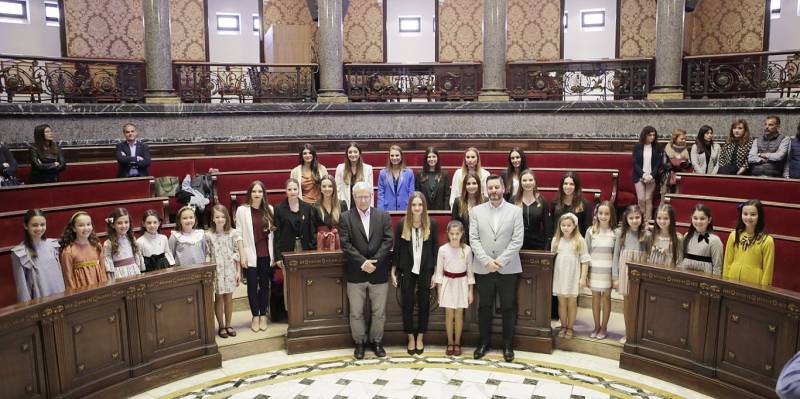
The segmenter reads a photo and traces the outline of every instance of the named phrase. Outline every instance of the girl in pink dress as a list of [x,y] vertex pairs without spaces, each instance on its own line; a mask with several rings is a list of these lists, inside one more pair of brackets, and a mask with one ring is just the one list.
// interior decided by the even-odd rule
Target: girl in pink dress
[[451,220],[447,226],[447,230],[449,242],[439,248],[435,273],[431,284],[437,286],[439,306],[445,309],[445,324],[448,343],[446,352],[447,356],[460,356],[462,352],[460,343],[463,324],[463,312],[473,301],[473,288],[475,281],[471,268],[473,257],[470,247],[462,242],[464,231],[463,224],[457,220]]

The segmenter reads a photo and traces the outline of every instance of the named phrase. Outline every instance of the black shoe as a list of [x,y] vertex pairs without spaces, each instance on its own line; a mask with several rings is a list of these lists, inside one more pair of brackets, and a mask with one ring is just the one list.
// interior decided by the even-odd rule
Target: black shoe
[[474,359],[480,359],[485,356],[485,355],[490,349],[489,345],[487,344],[481,344],[475,349],[474,354]]
[[424,348],[420,349],[419,348],[415,349],[416,356],[417,355],[422,355],[424,351]]
[[384,357],[386,356],[386,352],[382,344],[382,342],[378,341],[376,341],[372,343],[372,349],[374,353],[377,357]]
[[354,357],[356,360],[360,360],[364,358],[365,352],[365,345],[362,343],[355,343]]
[[508,344],[504,346],[503,353],[503,357],[506,362],[513,362],[514,358],[514,352],[512,346],[513,345]]

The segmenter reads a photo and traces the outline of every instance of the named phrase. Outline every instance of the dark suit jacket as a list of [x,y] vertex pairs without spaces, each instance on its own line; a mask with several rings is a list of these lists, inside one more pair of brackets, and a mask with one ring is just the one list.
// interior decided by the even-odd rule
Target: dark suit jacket
[[427,201],[429,210],[449,210],[450,208],[448,201],[450,196],[450,178],[447,171],[442,170],[440,178],[433,190],[428,190],[428,187],[426,183],[422,181],[422,176],[426,172],[422,171],[416,175],[415,182],[415,190],[423,193]]
[[[16,176],[17,167],[18,167],[17,163],[14,157],[9,148],[2,144],[0,144],[0,173],[6,177]],[[7,167],[3,167],[2,164],[7,163],[10,165]]]
[[[411,273],[413,266],[413,245],[412,240],[406,240],[402,238],[402,233],[404,226],[404,219],[401,219],[396,228],[395,233],[393,257],[394,255],[393,264],[402,274]],[[435,220],[430,218],[430,234],[428,239],[423,242],[420,270],[420,275],[432,276],[434,270],[436,265],[438,250],[437,225]]]
[[[341,217],[339,231],[341,247],[346,259],[345,267],[346,282],[355,283],[369,282],[373,284],[382,284],[388,281],[389,254],[392,244],[392,228],[389,214],[379,209],[372,207],[370,213],[370,232],[369,237],[366,236],[360,216],[356,208],[347,211]],[[372,274],[362,271],[361,267],[366,260],[377,260],[377,268]]]
[[[139,176],[149,176],[148,168],[151,162],[150,152],[147,144],[140,141],[137,142],[136,154],[132,156],[130,152],[130,148],[126,140],[116,145],[115,154],[118,164],[118,172],[117,177],[128,177],[131,167],[138,167]],[[143,158],[140,162],[136,157],[141,157]]]
[[[636,144],[633,148],[632,152],[633,164],[633,168],[632,179],[635,184],[640,181],[644,174],[643,167],[643,144]],[[662,146],[656,143],[652,143],[651,170],[651,174],[654,178],[656,182],[658,182],[659,172],[662,167],[664,155],[664,151]]]
[[315,210],[310,204],[300,201],[299,212],[299,216],[301,217],[300,230],[295,232],[294,226],[288,217],[291,212],[287,199],[285,199],[275,207],[274,214],[276,229],[274,248],[276,253],[274,257],[275,261],[283,260],[283,252],[293,252],[295,245],[295,237],[299,236],[302,244],[303,250],[315,250],[317,245],[316,240],[316,228],[314,224],[315,214]]

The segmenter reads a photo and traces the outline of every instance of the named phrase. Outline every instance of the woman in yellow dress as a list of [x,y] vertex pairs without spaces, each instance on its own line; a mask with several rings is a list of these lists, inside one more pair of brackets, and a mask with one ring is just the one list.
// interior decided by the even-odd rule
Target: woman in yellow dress
[[762,203],[758,200],[750,200],[740,205],[740,215],[735,232],[731,233],[728,239],[724,256],[723,273],[724,277],[754,284],[765,285],[772,285],[774,265],[774,242],[772,237],[764,231],[765,221]]

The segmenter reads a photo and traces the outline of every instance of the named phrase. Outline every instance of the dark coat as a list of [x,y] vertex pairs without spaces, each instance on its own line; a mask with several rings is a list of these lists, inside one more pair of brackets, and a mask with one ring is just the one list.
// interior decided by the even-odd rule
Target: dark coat
[[[401,219],[396,228],[395,233],[393,258],[393,264],[401,274],[411,273],[413,266],[413,244],[412,240],[406,240],[402,238],[402,233],[404,226],[404,219]],[[430,234],[428,239],[423,241],[422,255],[419,274],[422,276],[432,276],[436,266],[438,251],[438,233],[436,221],[430,217]]]
[[276,227],[274,249],[276,253],[274,259],[282,261],[284,252],[293,252],[295,248],[295,238],[299,236],[303,250],[316,250],[316,226],[314,225],[315,213],[315,209],[309,204],[299,200],[299,209],[298,213],[301,220],[299,231],[295,231],[294,225],[289,218],[291,211],[288,203],[288,199],[285,199],[275,206],[274,217]]
[[[341,248],[345,256],[345,273],[347,282],[354,283],[369,282],[373,284],[387,283],[388,279],[389,256],[392,245],[392,228],[389,214],[377,208],[372,207],[370,213],[370,234],[367,238],[357,208],[350,209],[342,215],[339,229]],[[361,269],[366,260],[377,260],[376,269],[373,273],[367,273]]]
[[[7,146],[0,144],[0,172],[3,176],[8,177],[16,176],[17,167],[18,167],[17,163],[11,152]],[[2,164],[7,163],[10,165],[7,167],[3,167]]]
[[[151,157],[149,147],[144,143],[140,141],[137,142],[137,152],[134,157],[131,155],[129,146],[126,140],[116,145],[115,154],[118,164],[117,178],[128,177],[132,167],[137,167],[139,173],[138,176],[149,176],[148,168],[151,162]],[[141,157],[143,158],[140,162],[136,157]]]
[[420,191],[427,200],[428,210],[449,210],[450,184],[450,178],[447,171],[442,170],[439,180],[434,187],[433,190],[428,190],[428,187],[426,183],[422,182],[422,176],[426,172],[422,171],[415,176],[415,190]]
[[[31,166],[30,183],[49,183],[58,182],[58,176],[66,167],[66,163],[62,152],[59,148],[56,154],[45,151],[43,152],[36,148],[36,146],[31,146],[29,150],[29,155]],[[59,165],[55,165],[56,161]]]
[[[635,183],[639,182],[642,178],[644,174],[643,167],[643,150],[644,146],[641,144],[636,144],[633,148],[632,152],[633,164],[632,181]],[[651,168],[651,174],[654,178],[657,184],[660,173],[663,168],[663,164],[664,152],[663,147],[654,142],[652,145]]]

